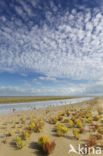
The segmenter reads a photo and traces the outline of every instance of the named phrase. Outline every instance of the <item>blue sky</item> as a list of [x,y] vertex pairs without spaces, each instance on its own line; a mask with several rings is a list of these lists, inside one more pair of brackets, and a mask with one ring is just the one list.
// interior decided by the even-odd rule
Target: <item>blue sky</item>
[[12,96],[21,95],[71,95],[103,95],[103,0],[64,0],[0,0],[0,95],[14,95]]

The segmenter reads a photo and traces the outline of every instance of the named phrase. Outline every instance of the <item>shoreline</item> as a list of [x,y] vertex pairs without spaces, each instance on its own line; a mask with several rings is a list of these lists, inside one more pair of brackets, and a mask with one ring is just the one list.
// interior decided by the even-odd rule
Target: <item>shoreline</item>
[[78,107],[82,108],[86,108],[90,106],[92,104],[93,104],[94,101],[97,101],[98,98],[93,98],[95,99],[88,100],[81,102],[79,102],[70,104],[55,106],[50,106],[52,107],[49,106],[45,108],[41,108],[30,110],[26,110],[22,111],[21,109],[21,111],[17,111],[8,113],[0,113],[0,117],[3,116],[14,116],[19,114],[23,114],[34,113],[38,114],[38,112],[42,112],[48,110],[48,109],[52,111],[54,111],[55,109],[56,113],[63,110],[63,109],[78,108]]
[[34,97],[30,97],[26,96],[28,97],[0,97],[0,104],[9,104],[18,103],[19,105],[19,103],[34,102],[46,101],[61,100],[72,99],[86,97],[88,96],[46,96]]

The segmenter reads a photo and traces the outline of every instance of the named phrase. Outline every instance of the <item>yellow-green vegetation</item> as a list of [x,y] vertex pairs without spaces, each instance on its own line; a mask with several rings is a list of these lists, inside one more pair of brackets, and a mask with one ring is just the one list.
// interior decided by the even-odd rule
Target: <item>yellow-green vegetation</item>
[[69,120],[68,124],[69,122],[69,126],[70,128],[74,127],[74,122],[72,120]]
[[68,128],[62,124],[57,124],[56,127],[56,132],[58,136],[65,136],[68,131]]
[[103,127],[101,126],[98,127],[98,132],[102,134],[103,134]]
[[9,136],[11,136],[16,132],[12,129],[10,130],[9,131]]
[[37,132],[41,132],[42,131],[44,126],[44,122],[42,121],[38,121],[36,122],[35,131]]
[[23,132],[22,136],[24,140],[27,140],[29,138],[30,134],[28,131],[23,131]]
[[79,118],[76,122],[76,126],[77,128],[81,128],[83,125],[81,120]]
[[68,117],[67,119],[66,117],[63,121],[64,123],[68,123],[69,121]]
[[35,126],[35,123],[34,122],[30,122],[28,128],[28,129],[33,130],[34,130]]
[[49,119],[49,123],[54,124],[56,124],[58,121],[58,117],[57,116],[55,117],[50,117]]
[[97,115],[96,114],[93,118],[94,121],[98,121],[100,118],[101,117]]
[[25,141],[20,138],[22,137],[17,137],[15,141],[17,148],[19,149],[23,148],[26,144],[26,142]]
[[77,129],[73,129],[73,133],[74,137],[78,140],[80,139],[79,130]]
[[38,145],[41,147],[43,147],[44,144],[49,143],[50,143],[50,138],[47,136],[41,136],[38,140]]
[[41,148],[42,152],[48,155],[52,153],[55,148],[56,144],[55,141],[53,141],[51,142],[49,137],[47,136],[41,136],[38,140],[38,144]]

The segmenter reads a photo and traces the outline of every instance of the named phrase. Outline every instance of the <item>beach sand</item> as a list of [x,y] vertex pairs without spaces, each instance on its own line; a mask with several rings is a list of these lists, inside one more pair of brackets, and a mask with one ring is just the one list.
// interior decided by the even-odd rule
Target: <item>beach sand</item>
[[[53,152],[50,156],[75,156],[79,154],[72,153],[68,154],[70,148],[69,145],[72,144],[77,150],[79,144],[84,144],[86,139],[88,138],[89,133],[87,132],[83,134],[80,135],[80,140],[76,140],[74,137],[72,131],[74,130],[71,128],[69,128],[69,130],[66,136],[60,137],[57,136],[55,130],[54,132],[55,125],[53,124],[48,123],[48,119],[55,116],[59,113],[71,108],[74,109],[78,110],[81,109],[86,109],[90,107],[91,107],[92,110],[95,115],[95,113],[98,107],[103,107],[103,98],[96,98],[96,99],[79,103],[66,105],[64,106],[60,106],[41,109],[31,111],[15,112],[6,115],[2,114],[0,116],[0,156],[43,156],[43,153],[41,153],[37,146],[37,142],[39,137],[42,136],[49,136],[51,140],[55,140],[56,144],[55,150]],[[15,121],[16,122],[21,120],[21,118],[23,118],[27,121],[26,122],[33,118],[36,117],[36,119],[43,118],[45,124],[42,132],[38,133],[34,132],[32,133],[28,140],[26,140],[26,146],[21,149],[17,149],[14,142],[15,139],[18,134],[17,132],[19,128],[20,125],[18,124],[17,123],[16,128],[14,128],[16,131],[14,135],[10,137],[7,137],[5,138],[6,135],[13,125],[13,121]],[[95,154],[90,154],[95,156],[97,155]],[[101,155],[103,155],[103,150],[102,153]],[[5,140],[6,138],[6,142]]]

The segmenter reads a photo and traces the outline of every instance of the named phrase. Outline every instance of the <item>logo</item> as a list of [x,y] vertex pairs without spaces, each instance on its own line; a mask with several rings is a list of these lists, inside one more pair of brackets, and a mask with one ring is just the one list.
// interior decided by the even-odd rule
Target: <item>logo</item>
[[87,147],[87,145],[81,146],[82,145],[78,144],[78,149],[76,150],[74,146],[71,144],[70,143],[70,148],[68,154],[72,153],[72,152],[76,154],[85,154],[83,155],[90,154],[88,155],[93,154],[97,154],[98,155],[102,153],[102,151],[100,147],[94,147],[96,148],[92,147]]

